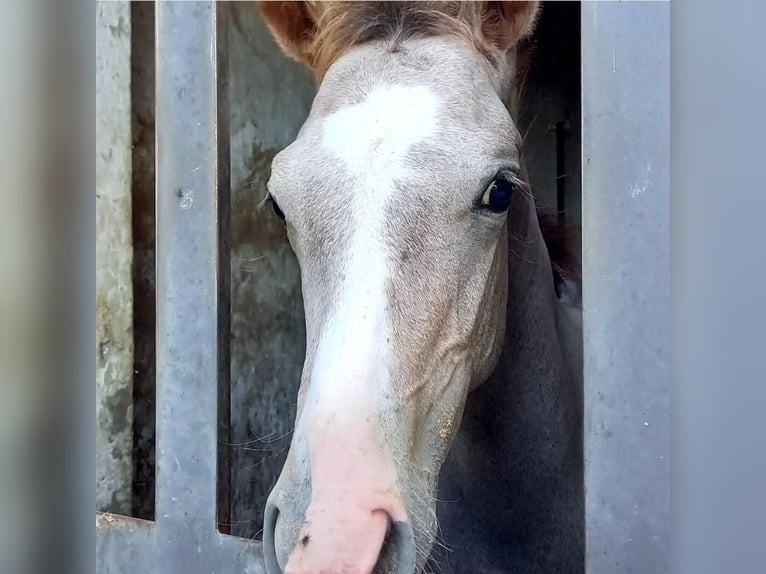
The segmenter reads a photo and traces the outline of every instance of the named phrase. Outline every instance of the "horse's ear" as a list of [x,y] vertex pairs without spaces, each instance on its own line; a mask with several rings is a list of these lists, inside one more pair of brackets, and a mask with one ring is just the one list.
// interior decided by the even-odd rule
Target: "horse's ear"
[[309,50],[311,41],[316,31],[316,25],[309,9],[308,2],[300,1],[259,1],[258,4],[264,19],[273,36],[286,55],[307,65],[311,66],[312,56]]
[[531,33],[540,9],[540,1],[488,1],[482,3],[482,32],[486,40],[496,47],[502,50],[510,49],[520,40]]

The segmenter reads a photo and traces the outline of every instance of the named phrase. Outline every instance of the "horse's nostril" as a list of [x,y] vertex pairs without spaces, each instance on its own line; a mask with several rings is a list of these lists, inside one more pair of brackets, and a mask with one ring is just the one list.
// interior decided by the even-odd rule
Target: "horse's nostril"
[[397,574],[411,574],[415,571],[416,563],[416,556],[414,534],[412,527],[409,522],[396,522],[389,520],[389,527],[376,565],[375,572],[389,572]]
[[276,546],[276,528],[279,515],[279,511],[276,505],[269,501],[267,504],[264,519],[263,550],[264,554],[264,558],[267,574],[283,574],[282,569],[278,562]]
[[397,573],[411,573],[415,571],[416,561],[416,549],[413,528],[409,522],[393,522],[393,537],[397,550]]
[[[264,563],[267,574],[283,574],[287,572],[336,572],[341,562],[353,568],[354,572],[369,572],[374,563],[373,572],[388,574],[413,574],[416,566],[416,555],[413,529],[408,522],[394,522],[388,513],[381,510],[373,513],[373,523],[362,523],[361,528],[346,530],[344,521],[329,521],[319,529],[315,528],[310,533],[300,526],[308,524],[304,520],[290,520],[289,508],[283,514],[271,498],[267,503],[264,517],[263,546]],[[335,536],[326,536],[327,532],[336,532],[339,526],[344,534],[343,543],[337,546]],[[375,516],[378,530],[375,535]],[[385,524],[386,530],[381,532]]]

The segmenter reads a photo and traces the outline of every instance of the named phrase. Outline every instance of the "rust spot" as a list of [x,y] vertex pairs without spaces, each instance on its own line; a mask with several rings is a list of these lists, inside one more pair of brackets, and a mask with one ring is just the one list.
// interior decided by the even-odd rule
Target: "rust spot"
[[141,519],[105,512],[96,512],[96,525],[97,529],[121,528],[138,528],[142,529],[152,527],[153,522]]
[[96,527],[101,528],[109,526],[115,521],[114,515],[107,513],[97,513],[96,518]]

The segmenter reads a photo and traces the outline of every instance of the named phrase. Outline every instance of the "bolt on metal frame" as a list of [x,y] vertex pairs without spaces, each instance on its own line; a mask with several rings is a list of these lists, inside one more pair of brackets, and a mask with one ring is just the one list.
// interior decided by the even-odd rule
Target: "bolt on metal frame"
[[[586,502],[587,574],[669,571],[670,414],[669,407],[669,4],[598,3],[582,3],[582,125]],[[151,522],[107,514],[97,514],[97,568],[99,573],[264,573],[261,543],[225,535],[215,525],[228,522],[229,465],[219,444],[226,439],[228,420],[229,249],[227,242],[229,215],[229,144],[226,81],[226,5],[214,2],[158,2],[156,6],[157,110],[157,479],[155,520]]]

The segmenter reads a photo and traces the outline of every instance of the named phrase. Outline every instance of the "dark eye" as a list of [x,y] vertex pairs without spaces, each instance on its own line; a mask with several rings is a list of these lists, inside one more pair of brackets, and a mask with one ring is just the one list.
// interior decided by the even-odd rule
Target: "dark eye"
[[496,178],[487,187],[480,200],[480,205],[496,213],[500,213],[506,211],[510,204],[515,188],[515,184],[507,179],[503,178]]
[[274,200],[273,196],[269,196],[273,211],[280,219],[284,221],[285,220],[285,216],[283,212],[276,201]]

